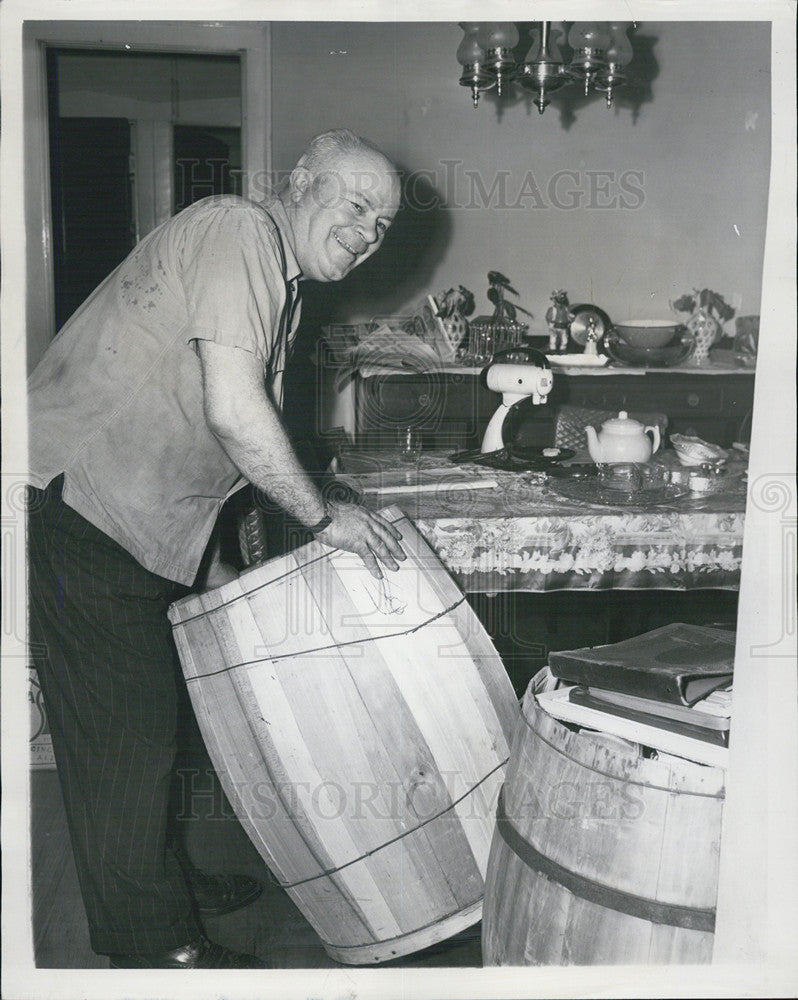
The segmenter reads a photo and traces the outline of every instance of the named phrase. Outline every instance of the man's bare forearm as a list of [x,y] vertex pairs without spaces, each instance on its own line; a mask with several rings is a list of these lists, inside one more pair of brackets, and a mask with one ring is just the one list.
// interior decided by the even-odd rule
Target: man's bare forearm
[[[328,515],[320,493],[300,464],[277,411],[264,389],[262,367],[254,356],[244,351],[199,340],[198,348],[202,366],[206,421],[210,429],[242,474],[305,526],[316,526]],[[383,517],[359,505],[333,502],[329,504],[329,521],[317,529],[319,540],[329,546],[357,553],[375,578],[383,576],[377,560],[393,572],[406,555],[400,543],[401,532]]]
[[[250,430],[246,437],[240,427],[227,432],[217,431],[216,436],[235,465],[250,482],[278,504],[289,514],[307,526],[315,524],[324,517],[324,503],[318,490],[298,460],[280,420],[265,411],[272,406],[268,402],[265,407],[253,411],[251,427],[255,434],[249,439]],[[267,435],[268,446],[264,447],[261,431]]]
[[278,412],[266,394],[257,362],[245,353],[202,342],[200,347],[205,391],[205,410],[209,426],[234,464],[246,478],[300,522],[308,526],[318,523],[324,516],[324,504],[320,493],[298,460]]

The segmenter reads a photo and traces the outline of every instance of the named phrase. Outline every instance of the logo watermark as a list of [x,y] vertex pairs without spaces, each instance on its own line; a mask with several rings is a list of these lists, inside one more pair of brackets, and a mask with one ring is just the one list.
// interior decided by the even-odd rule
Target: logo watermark
[[[444,210],[483,211],[487,209],[503,211],[636,211],[646,203],[646,172],[641,168],[563,168],[546,175],[531,168],[522,172],[505,169],[487,170],[475,168],[462,159],[442,159],[432,166],[397,172],[401,182],[403,209],[419,213]],[[246,190],[248,198],[255,201],[271,199],[281,193],[290,182],[291,171],[259,171],[247,173],[221,159],[210,160],[205,163],[191,159],[178,163],[185,203],[226,188],[236,191]],[[355,192],[366,196],[383,188],[386,175],[367,170],[350,172],[346,179],[334,170],[325,170],[309,193],[321,208],[329,208],[348,199]]]
[[[353,779],[345,781],[321,778],[315,782],[266,780],[226,782],[226,795],[254,822],[268,822],[286,814],[296,818],[304,816],[322,824],[339,820],[366,822],[395,821],[398,830],[409,830],[449,813],[455,822],[465,823],[495,815],[498,792],[503,779],[503,770],[496,771],[477,784],[462,773],[425,767],[409,773],[406,780]],[[549,783],[536,776],[516,777],[507,797],[510,803],[504,810],[510,820],[523,824],[548,820],[585,823],[609,821],[636,822],[645,814],[645,801],[639,788],[629,782],[606,779],[566,780]],[[226,820],[231,814],[214,774],[191,768],[178,770],[179,819]]]

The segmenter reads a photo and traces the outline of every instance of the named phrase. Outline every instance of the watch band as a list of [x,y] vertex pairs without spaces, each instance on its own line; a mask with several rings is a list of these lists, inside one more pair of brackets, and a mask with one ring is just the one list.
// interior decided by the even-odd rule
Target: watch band
[[314,534],[319,533],[327,528],[332,522],[332,517],[329,511],[329,506],[325,500],[324,505],[325,514],[320,521],[313,525],[309,526],[307,530]]

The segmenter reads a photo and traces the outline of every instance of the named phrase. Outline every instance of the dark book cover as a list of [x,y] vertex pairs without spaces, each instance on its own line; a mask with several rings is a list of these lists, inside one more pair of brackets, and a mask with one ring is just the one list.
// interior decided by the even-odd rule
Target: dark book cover
[[680,623],[674,623],[614,644],[563,651],[554,651],[549,654],[549,669],[554,677],[572,684],[620,692],[675,704],[691,705],[711,692],[728,684],[733,676],[735,633],[724,629]]

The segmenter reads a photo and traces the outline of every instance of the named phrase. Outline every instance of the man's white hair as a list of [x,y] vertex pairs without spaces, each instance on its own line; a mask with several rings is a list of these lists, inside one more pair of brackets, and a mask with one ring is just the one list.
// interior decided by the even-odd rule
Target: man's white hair
[[316,135],[310,142],[298,161],[297,166],[306,168],[314,176],[332,167],[341,157],[356,153],[365,152],[379,156],[390,165],[390,160],[381,150],[368,140],[345,128],[335,128]]

